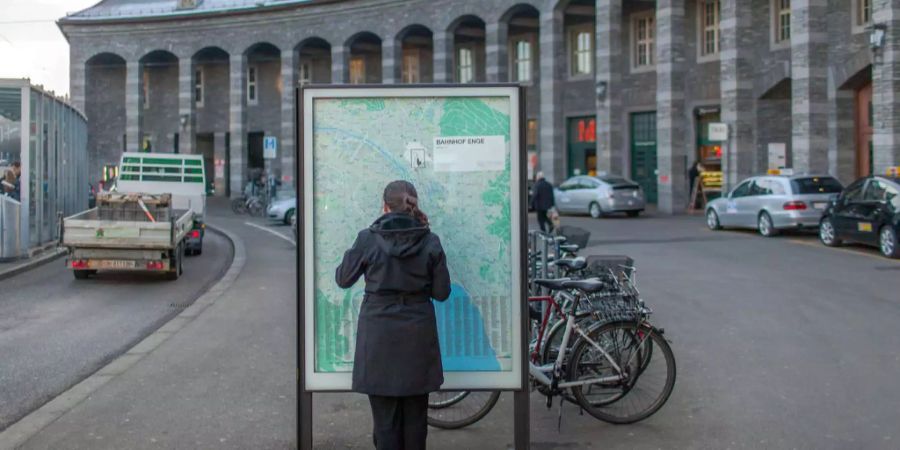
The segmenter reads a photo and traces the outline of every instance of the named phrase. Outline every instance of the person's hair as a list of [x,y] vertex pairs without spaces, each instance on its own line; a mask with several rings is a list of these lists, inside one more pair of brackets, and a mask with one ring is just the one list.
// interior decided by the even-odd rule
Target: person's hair
[[16,168],[20,168],[21,167],[21,163],[18,161],[12,163],[12,167]]
[[419,209],[417,192],[413,184],[404,180],[397,180],[390,183],[385,187],[383,195],[383,201],[391,212],[405,213],[411,215],[424,224],[428,226],[428,218],[426,214]]

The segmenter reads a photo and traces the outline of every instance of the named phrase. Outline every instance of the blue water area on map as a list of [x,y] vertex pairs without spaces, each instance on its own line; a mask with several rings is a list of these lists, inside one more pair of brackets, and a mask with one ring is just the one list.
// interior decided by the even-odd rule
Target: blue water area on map
[[477,306],[472,302],[468,292],[461,286],[457,284],[451,284],[451,296],[444,302],[434,302],[437,320],[443,367],[445,371],[500,371],[501,367],[484,326],[481,313]]

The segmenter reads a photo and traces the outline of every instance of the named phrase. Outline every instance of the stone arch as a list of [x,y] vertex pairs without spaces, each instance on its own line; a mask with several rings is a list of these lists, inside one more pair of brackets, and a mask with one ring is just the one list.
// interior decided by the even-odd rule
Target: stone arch
[[504,34],[500,41],[509,44],[501,49],[500,72],[499,80],[529,83],[536,81],[539,73],[539,46],[540,12],[535,6],[527,3],[519,3],[506,10],[500,17],[500,32]]
[[452,55],[451,60],[453,69],[452,80],[461,83],[486,81],[486,22],[477,15],[468,14],[460,16],[451,22],[447,30],[452,42]]
[[348,38],[344,44],[346,59],[346,81],[352,84],[382,83],[382,38],[371,31],[361,31]]
[[179,151],[180,144],[179,95],[179,57],[168,50],[154,49],[144,54],[139,60],[139,127],[140,133],[138,137],[139,149],[167,153]]
[[303,40],[295,46],[295,52],[297,56],[298,84],[315,83],[330,83],[332,72],[332,45],[326,39],[316,36],[307,38]]
[[85,61],[84,70],[84,112],[87,120],[88,179],[95,187],[102,179],[102,168],[106,165],[116,165],[127,140],[126,131],[126,98],[127,70],[126,59],[117,53],[104,51],[94,54]]
[[397,61],[394,70],[396,79],[403,83],[429,83],[433,81],[434,77],[433,61],[434,49],[433,33],[430,28],[420,24],[412,24],[403,28],[395,37],[395,53]]

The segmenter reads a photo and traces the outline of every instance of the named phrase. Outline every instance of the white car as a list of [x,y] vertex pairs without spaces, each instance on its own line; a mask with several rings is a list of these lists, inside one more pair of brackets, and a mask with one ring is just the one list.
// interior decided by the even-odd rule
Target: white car
[[296,211],[296,197],[291,197],[287,198],[276,199],[267,209],[267,216],[271,219],[280,221],[287,225],[292,224],[291,220]]

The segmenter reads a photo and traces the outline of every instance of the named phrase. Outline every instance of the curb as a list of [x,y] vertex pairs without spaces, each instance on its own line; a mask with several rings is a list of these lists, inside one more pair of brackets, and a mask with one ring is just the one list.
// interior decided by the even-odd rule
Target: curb
[[31,258],[25,262],[21,263],[1,272],[0,270],[0,281],[4,280],[48,263],[61,257],[66,254],[66,250],[62,248],[58,248],[55,250],[35,258]]
[[17,449],[46,427],[63,415],[67,413],[112,379],[125,372],[196,318],[230,288],[243,269],[246,262],[246,250],[242,240],[235,233],[207,224],[208,228],[225,236],[232,244],[234,253],[232,263],[223,276],[201,295],[187,308],[111,362],[36,410],[30,413],[0,433],[0,450]]

